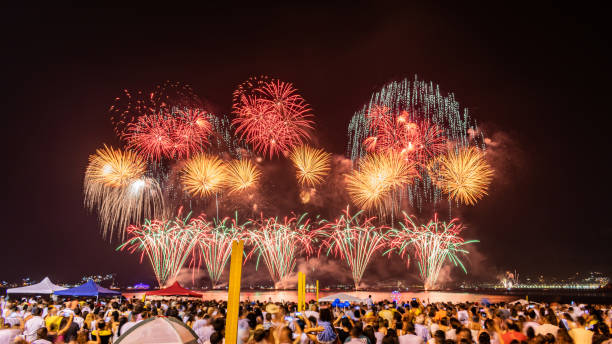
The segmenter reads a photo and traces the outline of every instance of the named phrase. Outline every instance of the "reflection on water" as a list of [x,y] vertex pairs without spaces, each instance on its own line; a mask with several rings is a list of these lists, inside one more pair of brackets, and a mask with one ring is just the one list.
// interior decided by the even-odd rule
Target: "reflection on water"
[[[428,292],[401,292],[399,295],[399,302],[408,302],[414,298],[431,302],[478,302],[485,298],[493,303],[513,301],[519,298],[517,296],[507,295],[497,295],[473,293],[432,291]],[[297,291],[293,290],[281,291],[251,291],[247,290],[241,292],[241,301],[249,300],[254,301],[258,300],[264,302],[270,299],[273,301],[288,301],[297,302]],[[366,299],[371,294],[373,299],[376,302],[384,300],[392,300],[397,294],[391,296],[391,292],[367,291],[341,291],[343,293],[355,296],[362,299]],[[227,300],[227,291],[223,290],[215,290],[203,292],[205,300]],[[319,297],[335,294],[339,291],[330,292],[320,291]],[[306,292],[306,299],[310,300],[315,298],[315,293]]]

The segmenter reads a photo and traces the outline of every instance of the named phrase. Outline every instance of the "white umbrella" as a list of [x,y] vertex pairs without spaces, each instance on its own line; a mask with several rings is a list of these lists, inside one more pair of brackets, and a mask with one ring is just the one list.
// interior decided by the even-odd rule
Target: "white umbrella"
[[195,332],[180,320],[172,317],[153,317],[140,322],[133,326],[125,333],[120,336],[114,344],[138,344],[142,343],[157,344],[196,344],[199,338]]
[[319,299],[320,302],[332,302],[336,300],[338,298],[340,302],[344,302],[347,301],[353,303],[365,303],[366,301],[367,300],[363,299],[350,295],[351,294],[337,293],[339,294],[334,294],[330,295],[320,298]]

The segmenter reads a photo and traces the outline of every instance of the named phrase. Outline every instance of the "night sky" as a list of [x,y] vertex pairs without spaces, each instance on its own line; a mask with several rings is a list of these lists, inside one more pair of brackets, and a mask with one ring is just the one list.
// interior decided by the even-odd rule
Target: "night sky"
[[104,143],[118,145],[107,110],[122,89],[147,89],[168,79],[192,84],[195,92],[222,113],[230,112],[232,90],[249,77],[263,74],[292,82],[314,109],[319,144],[338,155],[346,152],[346,129],[351,116],[385,83],[407,77],[433,81],[456,96],[496,143],[496,178],[488,196],[474,207],[462,207],[457,213],[467,225],[466,237],[481,239],[469,270],[485,279],[510,268],[524,275],[566,276],[573,272],[597,270],[612,274],[612,226],[609,221],[611,188],[609,162],[610,90],[609,37],[604,30],[607,20],[594,9],[567,8],[501,7],[367,7],[348,4],[329,7],[219,8],[184,10],[3,10],[2,18],[3,152],[1,279],[12,281],[28,276],[38,279],[48,274],[53,280],[68,281],[97,272],[117,272],[120,280],[130,282],[153,277],[147,262],[139,266],[138,257],[113,251],[117,244],[102,240],[96,216],[83,208],[83,177],[89,155]]

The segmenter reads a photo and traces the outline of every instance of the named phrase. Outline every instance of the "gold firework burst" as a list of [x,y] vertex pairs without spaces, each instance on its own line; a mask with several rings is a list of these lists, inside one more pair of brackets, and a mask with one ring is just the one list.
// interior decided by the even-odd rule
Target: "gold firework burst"
[[296,177],[301,186],[308,186],[313,187],[321,183],[324,177],[329,173],[330,167],[330,162],[331,154],[319,149],[314,148],[306,145],[302,145],[293,149],[290,155],[290,158],[297,170]]
[[221,159],[212,155],[204,154],[199,154],[188,160],[182,170],[180,179],[184,189],[193,196],[206,197],[220,191],[225,186],[227,175],[225,168]]
[[227,175],[227,184],[230,190],[229,193],[233,193],[245,191],[255,185],[260,178],[261,174],[260,170],[249,160],[245,159],[241,160],[232,160],[226,165]]
[[358,169],[347,175],[346,181],[348,193],[355,204],[361,208],[367,210],[378,210],[383,211],[385,207],[392,190],[400,187],[405,184],[410,183],[413,177],[417,175],[414,164],[402,159],[398,154],[390,153],[377,153],[368,155],[359,162]]
[[438,176],[439,183],[443,191],[448,194],[450,198],[465,204],[473,205],[486,195],[490,183],[494,172],[484,158],[484,154],[480,149],[473,147],[452,151],[439,159],[440,170]]
[[142,177],[145,172],[146,166],[144,160],[132,151],[124,151],[104,145],[103,148],[96,150],[96,154],[90,156],[89,161],[90,161],[86,171],[85,178],[93,182],[101,183],[111,187],[118,187],[127,185],[134,180]]

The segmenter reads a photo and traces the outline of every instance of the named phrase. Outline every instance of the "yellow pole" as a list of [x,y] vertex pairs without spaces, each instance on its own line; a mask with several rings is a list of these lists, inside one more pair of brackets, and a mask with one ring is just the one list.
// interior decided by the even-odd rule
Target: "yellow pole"
[[237,342],[238,314],[239,315],[240,290],[242,262],[244,246],[244,242],[242,240],[238,241],[233,241],[230,266],[230,276],[228,290],[228,295],[227,316],[225,332],[225,344],[236,344]]
[[320,281],[316,280],[316,301],[318,304],[319,300],[319,282]]
[[306,287],[306,278],[304,273],[302,273],[302,311],[305,311],[306,297],[305,299]]
[[298,312],[302,312],[303,311],[302,306],[302,277],[303,273],[302,272],[298,272],[298,284],[297,288],[298,298]]

